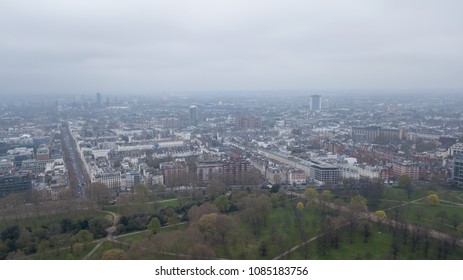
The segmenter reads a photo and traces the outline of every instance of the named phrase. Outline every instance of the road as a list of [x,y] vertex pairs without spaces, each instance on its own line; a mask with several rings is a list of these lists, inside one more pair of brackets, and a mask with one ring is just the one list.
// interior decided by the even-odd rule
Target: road
[[75,146],[75,143],[73,139],[67,123],[62,123],[60,126],[60,131],[62,136],[63,146],[64,151],[69,157],[72,166],[65,166],[68,170],[72,169],[76,177],[78,185],[77,188],[78,196],[83,197],[85,193],[86,182],[85,178],[79,159],[80,158]]

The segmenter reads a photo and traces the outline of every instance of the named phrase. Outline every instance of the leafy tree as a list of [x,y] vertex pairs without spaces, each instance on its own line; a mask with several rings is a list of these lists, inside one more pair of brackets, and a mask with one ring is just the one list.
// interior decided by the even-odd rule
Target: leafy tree
[[29,254],[37,252],[36,251],[36,245],[33,237],[29,231],[27,230],[22,230],[20,235],[18,239],[16,240],[15,244],[17,248],[18,249],[22,250],[25,254]]
[[202,215],[206,214],[215,213],[219,212],[219,211],[215,205],[208,202],[207,202],[199,206],[192,206],[188,212],[188,218],[191,224],[192,223],[196,223],[200,219]]
[[111,224],[109,221],[103,218],[94,218],[90,220],[89,225],[89,230],[93,235],[96,239],[104,237],[107,235],[106,228],[108,228]]
[[112,249],[103,253],[102,258],[102,260],[124,260],[124,258],[125,252],[121,249]]
[[125,226],[127,226],[129,222],[127,217],[125,216],[121,216],[120,221],[119,219],[119,223]]
[[426,200],[429,205],[438,206],[440,204],[440,200],[438,195],[436,194],[431,194],[427,196]]
[[75,225],[73,224],[72,220],[68,218],[64,218],[60,223],[61,227],[61,231],[62,233],[66,233],[74,230]]
[[298,202],[296,206],[296,208],[298,211],[302,211],[304,208],[304,204],[302,202]]
[[379,210],[375,212],[375,217],[382,220],[387,219],[387,213],[386,215],[385,211],[381,210]]
[[19,238],[20,234],[20,229],[18,225],[14,225],[7,228],[2,231],[1,236],[2,241],[4,241],[8,239],[14,241],[15,241]]
[[149,231],[153,234],[159,233],[161,226],[159,219],[157,217],[153,217],[150,221],[147,227]]
[[304,195],[307,200],[308,200],[308,204],[312,207],[314,206],[318,197],[318,193],[315,188],[311,187],[312,188],[308,188],[304,191]]
[[219,212],[225,213],[229,211],[230,206],[230,202],[226,195],[219,195],[214,201],[214,205],[221,211]]
[[204,238],[206,242],[213,240],[217,232],[217,223],[216,223],[218,215],[217,213],[212,213],[210,214],[206,214],[202,216],[199,220],[199,227],[200,231],[204,234]]
[[17,249],[16,246],[16,242],[19,238],[21,233],[21,231],[18,225],[14,225],[9,227],[2,231],[1,235],[1,239],[7,247],[8,248],[8,252],[14,251]]
[[280,190],[280,186],[279,184],[276,184],[272,185],[272,186],[270,190],[272,193],[276,193]]
[[80,230],[74,237],[74,241],[80,243],[87,243],[93,241],[93,234],[88,230]]
[[386,212],[382,210],[379,210],[375,212],[374,215],[377,220],[378,229],[381,229],[382,223],[387,220],[387,216]]

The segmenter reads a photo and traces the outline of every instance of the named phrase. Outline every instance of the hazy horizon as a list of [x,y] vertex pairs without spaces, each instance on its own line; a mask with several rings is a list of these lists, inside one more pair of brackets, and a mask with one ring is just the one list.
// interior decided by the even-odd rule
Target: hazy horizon
[[343,1],[260,1],[228,0],[222,1],[202,0],[192,3],[188,1],[112,1],[106,0],[67,2],[54,0],[20,1],[0,1],[0,33],[3,42],[0,46],[0,96],[63,95],[91,95],[97,92],[112,96],[124,94],[141,95],[249,92],[276,92],[314,94],[348,93],[353,92],[359,94],[380,92],[400,94],[423,93],[436,94],[441,93],[463,94],[463,19],[460,15],[463,5],[461,1],[369,1],[365,0]]

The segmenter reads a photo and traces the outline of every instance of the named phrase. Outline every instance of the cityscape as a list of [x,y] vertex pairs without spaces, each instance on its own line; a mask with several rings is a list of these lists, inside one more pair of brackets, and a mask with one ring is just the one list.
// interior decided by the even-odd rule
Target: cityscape
[[[406,258],[431,259],[461,258],[462,254],[463,160],[463,101],[459,94],[434,95],[394,94],[308,94],[297,92],[229,92],[218,95],[198,96],[194,94],[172,93],[155,96],[111,96],[100,93],[62,98],[31,98],[2,104],[0,154],[1,173],[0,180],[2,239],[2,258],[70,258],[85,259],[104,258],[143,259],[188,258],[315,259],[319,258],[372,259]],[[356,250],[350,255],[336,254],[342,241],[352,244],[357,237],[367,244],[368,239],[384,242],[384,251],[373,255],[369,246]],[[177,244],[183,233],[191,236],[182,245]],[[243,233],[248,244],[234,244]],[[381,230],[387,232],[387,241],[380,239]],[[155,245],[142,248],[148,239]]]
[[[359,280],[377,276],[430,279],[459,273],[458,260],[463,260],[463,29],[463,1],[447,0],[328,0],[193,0],[149,0],[35,1],[0,1],[0,264],[5,276],[61,278],[76,270],[71,279],[89,275],[117,279],[176,276],[184,272],[202,276],[286,276],[315,279],[353,276]],[[404,262],[400,260],[448,260],[436,262]],[[124,260],[122,270],[117,263],[105,260]],[[15,260],[28,260],[28,268],[23,270],[24,263]]]

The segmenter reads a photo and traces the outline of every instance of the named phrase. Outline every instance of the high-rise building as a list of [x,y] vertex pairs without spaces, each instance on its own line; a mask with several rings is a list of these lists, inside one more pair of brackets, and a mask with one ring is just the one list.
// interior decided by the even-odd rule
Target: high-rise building
[[311,95],[310,98],[310,111],[320,111],[322,108],[321,100],[321,96],[319,95]]
[[98,107],[101,107],[101,103],[102,105],[101,100],[101,95],[98,91],[96,94],[96,102]]
[[190,125],[196,125],[198,122],[198,111],[197,106],[193,105],[194,106],[191,106],[189,110],[190,120]]

